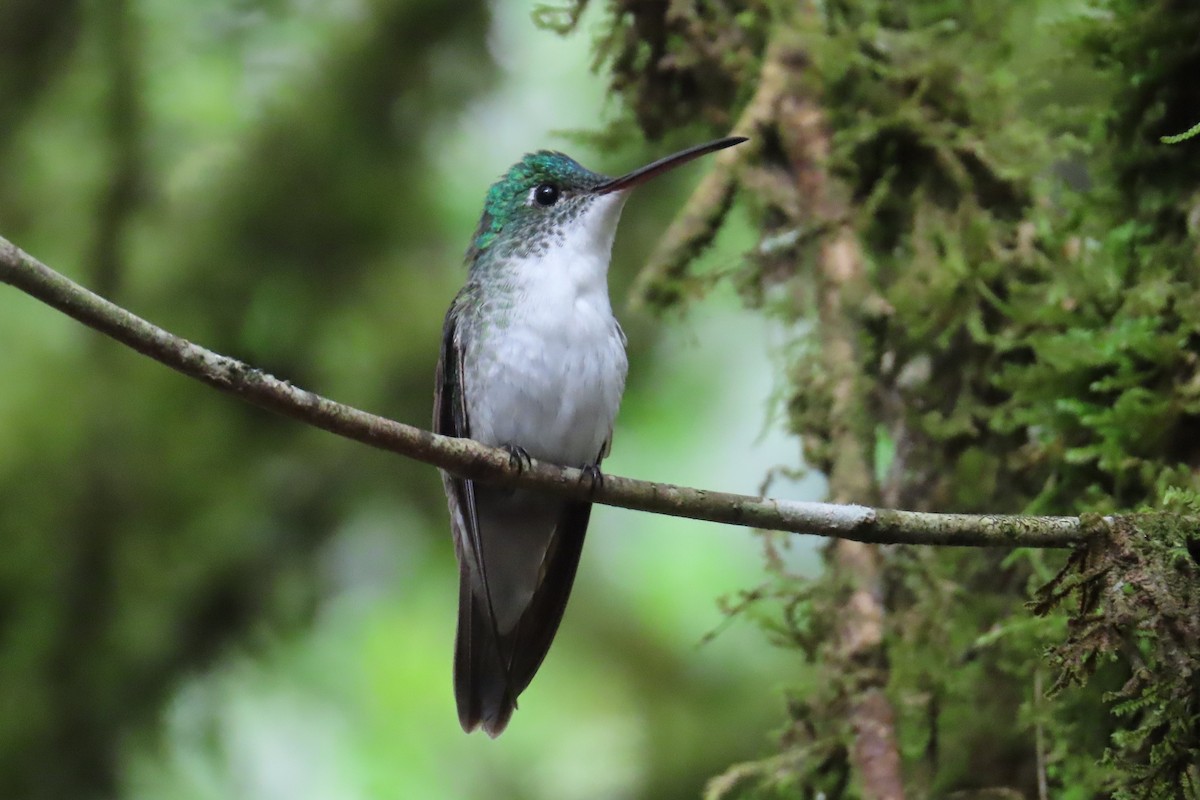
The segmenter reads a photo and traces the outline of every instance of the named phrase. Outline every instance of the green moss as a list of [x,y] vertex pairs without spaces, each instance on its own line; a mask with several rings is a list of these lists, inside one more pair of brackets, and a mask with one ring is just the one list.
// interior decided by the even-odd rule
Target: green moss
[[[650,138],[695,122],[728,123],[756,87],[768,40],[789,43],[787,102],[819,103],[829,147],[816,165],[789,160],[789,138],[803,135],[780,109],[755,132],[760,155],[740,172],[743,194],[763,237],[735,278],[747,302],[795,326],[797,343],[785,377],[789,428],[802,438],[808,465],[832,473],[844,455],[836,445],[834,378],[802,320],[817,306],[811,273],[822,248],[843,225],[850,225],[867,269],[847,372],[859,379],[872,419],[851,422],[876,435],[869,466],[890,503],[921,510],[1105,514],[1142,507],[1195,512],[1200,503],[1200,194],[1200,138],[1164,146],[1158,139],[1193,125],[1200,94],[1200,7],[1167,0],[1044,0],[1020,4],[839,0],[792,12],[772,4],[615,3],[598,51],[630,115]],[[1141,530],[1092,524],[1106,535],[1067,558],[1057,554],[896,549],[886,568],[888,680],[910,789],[918,797],[1002,791],[1036,797],[1041,779],[1055,796],[1195,796],[1197,742],[1196,533],[1178,530],[1166,515]],[[855,796],[846,758],[845,702],[874,677],[879,665],[862,665],[803,689],[791,702],[781,756],[740,768],[718,796],[754,796],[754,790]],[[777,642],[797,648],[820,668],[840,606],[785,573],[778,559],[768,561],[776,613],[757,617]],[[820,171],[825,197],[810,196],[806,170]],[[1037,618],[1024,609],[1025,598],[1045,583]],[[1057,668],[1065,681],[1053,697],[1037,691],[1056,682]],[[690,294],[677,291],[663,302],[685,303]]]
[[[1076,550],[1058,575],[1039,590],[1036,610],[1043,615],[1069,602],[1071,611],[1067,637],[1050,648],[1051,662],[1060,670],[1055,689],[1086,683],[1103,663],[1120,660],[1129,665],[1125,682],[1105,697],[1117,722],[1105,760],[1115,771],[1118,798],[1182,798],[1195,791],[1193,768],[1200,749],[1200,703],[1194,677],[1200,674],[1200,565],[1190,551],[1200,539],[1196,530],[1181,524],[1176,513],[1162,513],[1136,527],[1124,518]],[[1171,492],[1172,507],[1191,511],[1200,498],[1195,492]]]

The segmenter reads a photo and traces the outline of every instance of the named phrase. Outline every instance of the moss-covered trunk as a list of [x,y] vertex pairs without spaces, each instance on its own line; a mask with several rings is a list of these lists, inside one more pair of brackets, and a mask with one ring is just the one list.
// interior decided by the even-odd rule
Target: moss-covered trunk
[[[808,463],[829,474],[832,498],[939,511],[1076,514],[1138,508],[1193,509],[1199,499],[1200,411],[1200,141],[1166,146],[1158,137],[1187,129],[1200,117],[1200,6],[1168,0],[1045,0],[1019,4],[870,0],[823,3],[647,3],[616,0],[598,50],[632,120],[651,138],[698,123],[751,136],[756,144],[702,185],[638,285],[637,300],[660,308],[690,302],[713,280],[689,270],[690,257],[712,237],[735,185],[762,233],[734,279],[749,304],[798,324],[788,389],[791,426],[803,441]],[[816,671],[791,703],[780,755],[714,780],[712,795],[867,796],[1196,796],[1200,753],[1200,591],[1193,532],[1175,530],[1167,516],[1161,530],[1116,533],[1074,554],[832,546],[824,578],[802,582],[775,566],[770,592],[784,610],[769,626],[806,652]],[[1026,605],[1046,583],[1035,613]]]

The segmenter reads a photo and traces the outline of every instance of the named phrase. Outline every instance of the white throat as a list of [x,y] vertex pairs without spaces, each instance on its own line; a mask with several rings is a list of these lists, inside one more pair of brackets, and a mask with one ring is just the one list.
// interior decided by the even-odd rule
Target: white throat
[[580,216],[566,225],[558,236],[550,237],[545,250],[525,259],[520,267],[522,275],[535,285],[526,287],[526,291],[540,298],[578,301],[585,299],[593,301],[596,296],[603,297],[603,307],[608,308],[607,277],[616,230],[627,193],[615,192],[597,198]]

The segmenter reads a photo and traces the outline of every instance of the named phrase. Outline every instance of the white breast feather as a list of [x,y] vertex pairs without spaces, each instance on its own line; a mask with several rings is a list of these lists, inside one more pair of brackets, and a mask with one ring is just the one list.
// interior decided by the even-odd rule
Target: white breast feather
[[616,193],[598,198],[575,224],[568,226],[565,238],[540,256],[528,258],[517,265],[518,292],[509,322],[502,328],[491,328],[468,350],[467,395],[472,437],[492,445],[520,445],[536,459],[574,466],[594,463],[610,433],[622,396],[627,367],[623,335],[612,313],[606,284],[613,237],[625,194]]

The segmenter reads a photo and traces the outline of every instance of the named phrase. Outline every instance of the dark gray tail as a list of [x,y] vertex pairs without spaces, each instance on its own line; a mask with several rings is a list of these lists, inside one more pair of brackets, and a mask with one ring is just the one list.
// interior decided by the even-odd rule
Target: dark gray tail
[[[548,518],[554,521],[540,531],[513,531],[513,496],[497,495],[497,506],[489,502],[492,489],[476,487],[480,526],[484,549],[482,565],[487,574],[492,597],[491,608],[483,591],[483,581],[474,579],[466,565],[461,565],[458,626],[454,664],[454,683],[460,723],[469,732],[480,726],[493,738],[504,730],[516,706],[517,698],[529,684],[544,659],[560,623],[573,583],[591,510],[591,503],[561,503],[557,512]],[[534,559],[541,566],[524,595],[503,584],[516,576],[505,573],[506,558],[492,548],[506,543],[511,547],[538,541],[546,542],[544,558]],[[546,497],[535,497],[541,511],[546,511]],[[535,521],[539,515],[520,514],[518,518]],[[518,601],[520,608],[503,606]]]

